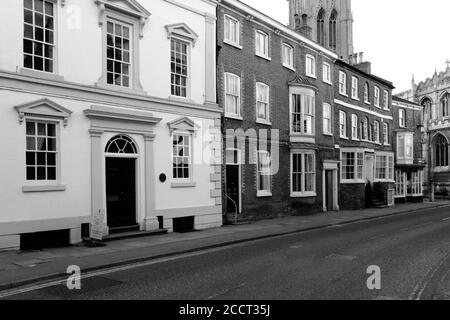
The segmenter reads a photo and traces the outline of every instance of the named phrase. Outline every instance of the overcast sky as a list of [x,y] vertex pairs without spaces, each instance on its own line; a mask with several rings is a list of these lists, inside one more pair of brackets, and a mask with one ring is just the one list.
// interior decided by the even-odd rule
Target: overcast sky
[[[434,75],[435,68],[438,72],[446,70],[445,60],[450,59],[450,39],[447,35],[449,28],[450,1],[444,0],[429,0],[425,2],[417,0],[379,0],[375,1],[359,0],[352,0],[354,23],[354,44],[355,52],[364,52],[366,60],[372,62],[372,73],[393,82],[396,87],[395,92],[403,91],[410,88],[412,74],[415,75],[416,83]],[[249,5],[267,14],[286,25],[289,21],[288,4],[287,0],[241,0]]]

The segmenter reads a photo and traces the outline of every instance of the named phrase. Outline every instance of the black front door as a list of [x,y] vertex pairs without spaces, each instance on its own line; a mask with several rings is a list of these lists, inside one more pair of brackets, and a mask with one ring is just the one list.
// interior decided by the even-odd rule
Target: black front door
[[106,185],[107,207],[107,221],[108,227],[113,228],[132,226],[136,224],[136,184],[135,159],[119,158],[106,158]]
[[226,165],[226,190],[227,194],[233,201],[227,198],[227,213],[235,213],[237,208],[239,214],[240,194],[240,183],[239,179],[240,165]]

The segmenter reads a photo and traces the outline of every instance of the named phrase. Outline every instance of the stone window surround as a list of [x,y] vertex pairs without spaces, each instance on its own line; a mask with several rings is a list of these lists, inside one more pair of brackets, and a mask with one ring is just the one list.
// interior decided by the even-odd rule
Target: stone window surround
[[[57,134],[56,132],[57,140],[57,150],[61,150],[60,146],[61,142],[60,139],[61,123],[63,127],[67,127],[69,118],[73,112],[50,100],[45,98],[35,101],[19,105],[14,107],[18,114],[19,118],[19,122],[21,125],[25,123],[27,119],[34,121],[50,122],[57,124]],[[25,185],[22,188],[22,192],[26,193],[33,192],[42,192],[65,191],[67,187],[61,183],[61,153],[57,152],[56,160],[57,164],[57,175],[55,181],[27,181]]]
[[[143,31],[146,21],[151,14],[133,0],[122,0],[136,7],[136,11],[127,10],[110,3],[104,0],[94,0],[98,7],[99,11],[99,25],[102,29],[102,75],[96,83],[97,86],[109,89],[125,92],[129,92],[137,94],[146,94],[140,82],[140,66],[139,47],[140,41],[143,37]],[[107,23],[108,19],[115,20],[130,25],[132,32],[131,39],[131,70],[130,87],[128,88],[112,85],[107,83],[107,48],[106,44],[107,34]]]

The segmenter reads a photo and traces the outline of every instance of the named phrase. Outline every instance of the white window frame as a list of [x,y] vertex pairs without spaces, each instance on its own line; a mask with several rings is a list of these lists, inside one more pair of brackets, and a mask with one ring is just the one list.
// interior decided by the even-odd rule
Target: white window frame
[[[314,90],[311,89],[292,87],[290,89],[290,134],[296,136],[304,136],[311,137],[315,136],[316,129],[315,126],[315,114],[316,94]],[[304,123],[305,116],[312,117],[311,124],[311,133],[306,133],[303,129],[303,125],[301,132],[296,132],[292,129],[294,129],[294,119],[293,115],[294,105],[294,96],[300,96],[302,106],[300,112],[300,124]],[[306,114],[305,111],[305,102],[304,104],[305,99],[311,99],[312,103],[312,114]]]
[[332,85],[331,76],[331,65],[329,63],[325,62],[323,62],[323,73],[322,78],[323,76],[323,82],[327,83],[328,84]]
[[[172,132],[171,136],[172,148],[172,175],[171,175],[173,183],[183,183],[192,182],[194,181],[193,176],[193,158],[194,160],[193,153],[193,134],[190,132],[181,130],[177,130],[173,132]],[[189,157],[183,156],[184,158],[188,158],[189,162],[188,164],[189,166],[189,177],[185,178],[175,177],[173,173],[175,156],[176,157],[180,157],[179,155],[175,155],[174,152],[174,147],[175,147],[173,143],[174,139],[175,136],[179,136],[188,137]]]
[[[257,81],[255,91],[256,89],[256,95],[255,99],[256,103],[256,119],[257,123],[260,123],[270,125],[270,87],[266,84]],[[264,119],[259,117],[259,106],[260,104],[265,105],[266,111],[265,109],[266,114],[266,118]],[[259,95],[259,90],[261,90],[263,89],[267,90],[267,101],[259,100],[260,93]]]
[[384,90],[383,93],[383,106],[384,110],[390,110],[389,105],[389,92],[388,90]]
[[375,120],[374,123],[374,142],[378,144],[382,143],[381,142],[380,131],[381,130],[380,123],[379,121]]
[[[258,150],[257,153],[256,175],[257,181],[257,197],[271,197],[272,195],[272,182],[271,161],[271,156],[269,152],[267,151],[262,150]],[[261,190],[259,189],[260,185],[261,174],[269,177],[269,190]],[[266,170],[262,170],[261,165],[261,160],[260,156],[264,154],[265,155],[266,155],[269,162],[268,167]],[[264,171],[268,170],[268,172]],[[265,172],[266,174],[263,173]]]
[[[410,132],[398,132],[397,135],[397,162],[401,164],[412,164],[414,161],[414,133]],[[408,153],[410,153],[410,156],[408,156]],[[408,144],[410,144],[409,146],[408,148]]]
[[317,70],[316,61],[316,57],[312,56],[314,55],[307,54],[305,57],[305,68],[306,76],[314,78],[316,78],[316,68]]
[[[237,48],[242,49],[242,46],[240,45],[241,29],[241,25],[239,20],[225,13],[224,18],[224,43],[228,44]],[[235,34],[236,41],[234,41],[230,38],[227,38],[227,31],[230,36],[231,36],[231,31],[232,31],[230,22],[235,23],[236,27]],[[227,28],[227,20],[228,22],[228,31]]]
[[[35,153],[35,164],[29,166],[35,168],[35,179],[28,179],[28,176],[26,172],[25,178],[26,184],[30,186],[51,186],[60,185],[61,179],[61,165],[60,142],[61,137],[60,132],[60,121],[42,117],[27,116],[24,120],[25,125],[26,147],[25,153]],[[55,179],[47,179],[38,180],[37,169],[39,167],[46,167],[46,178],[48,174],[47,169],[50,167],[55,167]],[[48,150],[38,151],[37,142],[38,138],[45,139],[45,144],[48,149],[48,143],[47,138],[55,139],[55,150]],[[46,127],[46,135],[39,135],[37,129],[36,130],[34,135],[28,135],[26,131],[28,123],[33,123],[36,128],[40,124],[44,124]],[[37,160],[37,153],[45,153],[45,165],[38,165]],[[54,154],[56,164],[53,166],[48,164],[47,154],[49,153]],[[49,125],[54,125],[55,129],[55,136],[53,137],[48,136],[47,127]],[[35,139],[35,149],[28,149],[28,139],[33,138]],[[29,165],[25,161],[25,168],[28,169]]]
[[352,90],[351,95],[352,99],[357,100],[359,100],[359,91],[358,93],[359,87],[359,79],[357,77],[353,76],[352,77]]
[[[240,120],[242,120],[241,113],[241,77],[235,74],[227,72],[225,72],[224,75],[224,88],[225,86],[224,95],[225,117],[232,118]],[[236,79],[238,82],[238,94],[237,96],[233,94],[228,92],[227,77],[231,77]],[[227,98],[228,95],[235,97],[237,100],[236,113],[232,113],[228,111]]]
[[422,196],[423,194],[423,170],[419,170],[411,173],[411,189],[412,193],[408,195],[408,191],[406,189],[407,196],[411,196],[415,197]]
[[385,146],[389,146],[390,145],[389,130],[389,124],[385,122],[383,122],[383,143]]
[[340,138],[347,139],[348,139],[347,132],[347,113],[344,111],[340,110],[339,113],[339,132]]
[[[395,183],[394,172],[394,153],[390,152],[376,152],[375,155],[375,176],[374,181],[377,182],[390,182]],[[378,159],[381,158],[385,158],[385,166],[384,168],[378,167],[379,163]],[[385,175],[384,177],[383,177],[379,175],[380,171],[377,169],[384,169]]]
[[395,198],[405,198],[407,193],[407,181],[406,173],[399,169],[395,169]]
[[406,110],[402,108],[398,110],[399,114],[398,112],[399,118],[399,125],[401,128],[405,128],[406,126]]
[[[28,41],[32,43],[31,48],[32,52],[25,52],[25,45],[23,45],[22,52],[22,60],[23,70],[34,72],[38,74],[56,75],[58,70],[57,65],[57,50],[58,28],[58,11],[57,0],[45,0],[43,4],[43,9],[42,13],[43,19],[42,26],[36,25],[36,14],[40,14],[35,7],[35,0],[33,0],[32,8],[23,8],[23,14],[27,11],[32,12],[33,20],[33,24],[28,23],[23,18],[23,23],[24,31],[27,26],[31,27],[33,35],[32,38],[25,37],[25,30],[23,34],[23,42]],[[46,13],[45,4],[47,2],[53,5],[53,24],[52,29],[47,29],[45,22]],[[53,42],[46,41],[46,29],[53,32]],[[43,29],[42,34],[43,40],[37,40],[35,30],[36,28]],[[36,69],[35,66],[35,59],[39,59],[42,58],[42,70]],[[27,67],[25,64],[25,56],[31,57],[32,61],[32,67]],[[46,59],[52,62],[52,70],[47,72],[45,65]],[[42,55],[36,54],[36,44],[42,45]],[[53,54],[46,56],[46,52],[45,47],[50,46]]]
[[295,71],[294,62],[294,47],[287,43],[283,42],[281,48],[282,46],[282,65],[287,68],[291,70]]
[[357,115],[356,114],[352,114],[351,117],[351,122],[352,136],[352,140],[359,140],[358,135],[358,124],[359,120]]
[[332,135],[332,129],[333,125],[332,118],[332,108],[330,104],[326,103],[324,103],[323,106],[323,134],[326,135]]
[[[271,60],[270,55],[270,38],[269,34],[265,32],[260,30],[256,30],[255,33],[255,52],[256,56],[263,58],[267,60]],[[263,43],[264,48],[260,48],[260,36],[264,41],[264,45]],[[263,51],[260,50],[263,49]],[[259,47],[259,51],[258,50]]]
[[[177,95],[172,93],[172,87],[171,90],[171,96],[174,97],[184,99],[182,98],[186,99],[190,98],[190,84],[191,80],[190,73],[191,75],[190,58],[190,46],[189,42],[179,39],[176,37],[172,37],[170,40],[172,47],[172,42],[178,42],[182,45],[186,45],[186,62],[187,62],[186,66],[187,70],[187,74],[185,75],[180,75],[185,77],[186,79],[186,85],[185,89],[186,91],[186,95]],[[171,69],[171,75],[176,74],[177,73],[173,73]],[[171,80],[171,87],[174,85]]]
[[[341,172],[340,179],[341,183],[346,184],[353,184],[355,183],[360,184],[365,183],[365,154],[364,149],[348,148],[340,148],[340,164]],[[349,154],[353,154],[354,163],[352,164],[353,168],[353,178],[344,177],[344,167],[351,167],[343,164],[343,153]]]
[[378,108],[381,108],[380,103],[380,88],[377,86],[375,86],[374,89],[374,106]]
[[[317,185],[316,181],[317,177],[316,154],[315,150],[292,150],[290,157],[290,187],[291,197],[294,198],[309,197],[313,197],[317,196]],[[302,165],[301,172],[295,173],[300,175],[301,186],[301,191],[294,191],[294,174],[293,170],[294,166],[294,155],[300,155],[302,159],[301,164]],[[305,178],[306,173],[307,174],[313,175],[313,191],[305,191],[306,187]],[[306,156],[313,156],[313,172],[306,172],[305,168],[306,166]]]
[[370,86],[368,82],[366,82],[364,88],[364,101],[366,104],[370,104]]
[[344,96],[348,97],[347,90],[347,75],[345,72],[341,71],[339,71],[339,94]]

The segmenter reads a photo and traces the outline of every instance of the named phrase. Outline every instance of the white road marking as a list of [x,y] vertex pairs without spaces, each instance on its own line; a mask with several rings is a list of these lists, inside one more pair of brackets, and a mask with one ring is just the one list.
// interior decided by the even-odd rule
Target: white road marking
[[446,221],[450,220],[450,217],[446,218],[445,218],[441,221]]

